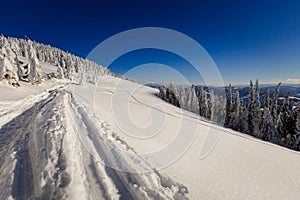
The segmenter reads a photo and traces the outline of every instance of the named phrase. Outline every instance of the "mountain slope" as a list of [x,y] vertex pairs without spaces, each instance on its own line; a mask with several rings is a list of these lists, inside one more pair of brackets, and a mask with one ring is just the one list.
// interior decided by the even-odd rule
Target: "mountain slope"
[[[264,142],[243,134],[211,124],[202,119],[196,115],[186,112],[159,99],[154,95],[158,90],[140,86],[134,83],[124,81],[113,78],[102,78],[96,93],[96,115],[109,122],[120,138],[122,137],[139,153],[145,155],[145,159],[155,167],[162,167],[160,172],[169,176],[186,185],[189,191],[188,197],[192,199],[294,199],[299,196],[300,154],[296,152]],[[179,137],[177,133],[186,137],[190,134],[196,133],[192,139],[191,144],[183,154],[176,159],[166,165],[159,165],[164,162],[157,155],[150,153],[166,147],[164,146],[173,142],[175,137]],[[146,139],[136,137],[137,135],[130,135],[139,131],[141,127],[146,127],[153,123],[157,123],[154,118],[163,119],[165,121],[158,134]],[[218,134],[219,132],[220,136],[216,145],[208,156],[201,160],[200,152],[203,144],[206,140],[206,134]],[[127,105],[129,116],[133,125],[127,123],[124,127],[121,120],[116,116],[123,112],[122,105]],[[131,96],[124,94],[124,90],[132,91]],[[176,152],[176,148],[171,150],[170,157],[172,152]],[[116,99],[117,104],[113,105]]]
[[[120,161],[127,167],[135,167],[136,160],[140,158],[130,147],[125,145],[125,150],[131,153],[134,157],[124,157],[118,153],[118,147],[120,140],[111,140],[111,131],[107,122],[97,120],[86,110],[89,110],[84,101],[74,93],[74,87],[84,88],[86,87],[67,83],[58,83],[55,87],[38,94],[32,95],[26,99],[13,100],[8,103],[12,106],[6,107],[7,101],[0,102],[1,112],[0,147],[0,181],[1,188],[0,193],[1,199],[54,199],[162,199],[187,199],[180,189],[184,186],[155,171],[144,174],[131,173],[124,171],[119,171],[103,163],[104,160],[110,163],[116,163]],[[149,168],[149,164],[140,159],[139,166]],[[162,178],[169,181],[162,182]]]
[[[163,101],[156,95],[158,90],[116,77],[105,68],[66,53],[54,48],[33,42],[11,38],[6,39],[2,38],[1,54],[3,63],[0,85],[0,199],[174,199],[178,200],[187,199],[295,199],[299,196],[300,154],[296,152],[258,140],[246,135],[229,130],[213,124],[197,115],[182,110]],[[32,66],[35,72],[26,78]]]

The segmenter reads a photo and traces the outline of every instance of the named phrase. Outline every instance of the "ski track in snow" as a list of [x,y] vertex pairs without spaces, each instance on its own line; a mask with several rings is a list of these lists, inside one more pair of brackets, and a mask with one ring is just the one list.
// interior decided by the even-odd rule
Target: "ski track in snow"
[[[66,85],[61,85],[37,95],[30,96],[26,99],[12,102],[0,102],[0,109],[0,189],[0,199],[175,199],[179,200],[186,199],[187,188],[154,170],[148,173],[132,173],[120,171],[106,165],[122,164],[127,167],[135,167],[150,168],[149,164],[139,157],[129,145],[110,129],[108,122],[102,121],[89,113],[84,104],[77,103],[76,99],[69,91],[65,90]],[[131,157],[126,156],[119,150],[131,152]]]
[[[99,120],[94,120],[98,118],[91,114],[89,116],[87,109],[84,105],[79,105],[72,97],[71,104],[75,113],[79,114],[77,123],[83,123],[81,126],[77,127],[77,131],[80,135],[81,141],[85,142],[85,147],[91,152],[93,157],[98,157],[102,162],[107,164],[109,166],[104,166],[106,174],[110,177],[113,184],[119,192],[121,199],[186,199],[185,194],[188,191],[186,187],[181,184],[177,183],[169,178],[160,174],[157,170],[146,174],[131,173],[115,170],[112,166],[122,165],[126,168],[135,167],[151,170],[151,167],[141,158],[140,158],[128,144],[120,138],[110,128],[108,122],[102,121],[99,127]],[[127,154],[122,154],[121,148],[122,150],[132,153],[130,158]]]
[[0,142],[1,146],[0,155],[0,169],[1,191],[0,195],[1,199],[13,198],[14,199],[29,199],[33,197],[43,199],[47,197],[52,198],[63,198],[64,194],[64,188],[68,185],[69,179],[68,175],[65,171],[66,165],[66,159],[63,153],[62,146],[64,131],[62,117],[60,110],[63,105],[61,99],[63,94],[58,90],[49,90],[47,98],[42,95],[42,100],[35,103],[28,109],[23,112],[1,127],[0,134]]

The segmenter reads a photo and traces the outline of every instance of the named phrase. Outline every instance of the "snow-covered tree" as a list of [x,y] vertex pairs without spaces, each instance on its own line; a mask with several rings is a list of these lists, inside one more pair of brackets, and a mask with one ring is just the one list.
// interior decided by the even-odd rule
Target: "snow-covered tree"
[[222,95],[216,94],[212,88],[209,92],[208,109],[208,116],[207,118],[214,122],[215,122],[221,125],[224,125],[225,111],[225,103],[223,103],[227,100],[223,99]]
[[170,88],[165,86],[161,86],[163,87],[160,87],[158,96],[164,100],[167,101],[172,104],[178,107],[180,107],[179,101],[172,90],[170,90]]
[[260,93],[258,80],[256,80],[255,87],[254,95],[253,106],[253,115],[252,113],[253,119],[253,123],[254,127],[253,132],[254,135],[259,136],[260,134],[260,130],[261,116],[261,112],[260,108],[261,106],[259,97]]
[[248,128],[249,124],[248,122],[249,112],[247,107],[246,107],[241,108],[243,109],[242,120],[242,124],[241,131],[244,133],[249,133],[249,126]]
[[62,79],[64,78],[64,71],[62,67],[58,65],[57,68],[57,78]]
[[233,109],[232,104],[233,103],[232,98],[232,90],[231,83],[228,88],[227,94],[226,97],[227,98],[226,101],[226,111],[225,122],[225,126],[231,127],[233,125],[229,124],[230,123]]
[[297,116],[295,126],[295,133],[296,141],[294,145],[294,147],[296,150],[300,150],[300,113],[298,112],[297,111]]
[[8,84],[18,87],[19,86],[17,70],[15,58],[16,56],[10,48],[10,46],[8,40],[2,35],[0,38],[0,81],[2,80],[6,80]]
[[193,84],[191,87],[190,98],[191,104],[190,111],[197,114],[199,113],[199,108],[198,99],[196,95],[195,88],[195,87]]
[[178,87],[178,98],[180,106],[181,109],[186,110],[187,110],[187,104],[186,97],[187,99],[186,91],[184,87],[180,87],[179,89]]
[[231,113],[230,122],[229,121],[229,126],[235,130],[240,131],[241,131],[242,127],[242,119],[243,115],[242,111],[241,102],[239,94],[239,90],[237,88],[235,91],[235,97],[233,106],[234,112]]
[[278,126],[277,130],[281,140],[281,143],[287,145],[291,145],[293,142],[294,144],[293,137],[293,133],[295,129],[294,125],[294,120],[292,114],[292,108],[290,104],[290,101],[289,94],[287,94],[280,109],[280,113],[278,119]]
[[271,102],[270,98],[269,89],[266,89],[264,95],[264,107],[262,121],[261,126],[261,130],[259,136],[260,139],[271,141],[275,143],[277,143],[278,139],[277,133],[272,116],[270,110]]
[[208,101],[207,92],[205,91],[203,86],[200,86],[199,89],[198,100],[199,108],[199,112],[200,116],[207,117],[208,115]]
[[7,58],[1,55],[0,56],[0,81],[2,80],[6,80],[8,83],[9,84],[14,86],[17,87],[19,86],[18,79],[18,77],[16,69],[10,62]]
[[32,58],[30,61],[29,65],[28,65],[29,70],[28,79],[29,82],[35,84],[39,84],[41,81],[42,75],[41,66],[37,58]]
[[277,86],[275,90],[272,98],[270,104],[270,110],[274,125],[277,130],[278,114],[278,99],[279,91],[281,83],[281,81]]
[[254,89],[252,81],[250,80],[249,96],[248,101],[248,118],[247,116],[248,124],[248,128],[249,134],[252,134],[253,136],[254,128],[254,115],[253,117],[254,111]]
[[277,137],[275,128],[270,111],[268,107],[266,106],[265,106],[263,111],[263,115],[261,129],[259,136],[259,138],[264,140],[276,142],[277,141]]
[[33,47],[31,43],[29,43],[28,48],[29,56],[28,73],[28,80],[30,83],[39,84],[41,81],[42,75],[41,66],[37,58],[35,49]]
[[264,107],[270,108],[270,101],[271,103],[270,97],[270,93],[268,88],[265,89],[264,98]]

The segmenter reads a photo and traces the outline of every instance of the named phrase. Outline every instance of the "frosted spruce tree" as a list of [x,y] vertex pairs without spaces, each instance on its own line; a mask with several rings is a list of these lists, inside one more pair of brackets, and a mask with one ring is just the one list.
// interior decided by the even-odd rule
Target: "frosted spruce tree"
[[199,89],[198,97],[199,111],[199,115],[205,117],[209,116],[208,115],[208,103],[207,92],[205,91],[203,86],[200,86]]
[[239,131],[243,130],[242,129],[242,119],[243,115],[242,111],[241,102],[239,94],[239,90],[237,89],[236,88],[235,93],[234,103],[233,106],[234,112],[231,113],[230,121],[229,126],[233,129]]
[[178,95],[180,107],[182,109],[187,110],[187,100],[186,100],[187,98],[186,91],[184,87],[180,87],[178,90]]
[[264,99],[264,107],[260,133],[259,138],[265,140],[270,141],[277,142],[277,136],[275,126],[273,122],[273,121],[270,110],[270,100],[269,89],[267,89],[265,90]]
[[196,95],[195,87],[193,84],[191,87],[190,98],[191,100],[190,111],[197,114],[199,113],[199,108],[198,99]]
[[233,110],[232,103],[233,103],[232,98],[232,90],[231,83],[228,88],[227,94],[226,97],[227,98],[226,101],[226,109],[225,124],[226,127],[232,127],[232,124],[229,123],[232,121],[231,118],[232,114],[231,116]]
[[260,93],[258,80],[256,80],[255,87],[254,95],[253,106],[253,115],[252,113],[253,119],[253,126],[254,124],[253,134],[258,137],[259,137],[260,133],[261,114],[260,106],[261,108],[259,93]]
[[281,143],[285,145],[291,145],[292,141],[290,141],[294,138],[292,138],[292,134],[294,130],[293,125],[292,112],[289,98],[289,94],[288,93],[285,97],[285,98],[281,107],[280,108],[280,113],[278,117],[278,128],[277,128]]
[[224,110],[225,109],[224,104],[225,99],[222,98],[222,96],[215,93],[213,89],[211,89],[209,93],[208,104],[208,111],[207,109],[208,115],[208,119],[209,119],[214,122],[221,125],[224,125],[224,119],[225,115]]
[[41,67],[41,66],[37,58],[35,50],[30,42],[28,46],[29,56],[28,73],[28,82],[32,83],[33,84],[37,84],[41,83],[42,74]]
[[64,69],[59,65],[57,65],[57,78],[61,79],[65,78],[64,75]]
[[300,150],[300,114],[298,109],[297,114],[297,115],[295,127],[295,131],[296,141],[294,145],[294,149],[299,150]]
[[254,89],[252,80],[250,80],[250,86],[249,91],[248,104],[247,109],[248,107],[248,115],[247,119],[248,123],[248,128],[249,134],[254,135],[254,115],[253,117],[254,113]]
[[0,37],[0,81],[4,80],[10,85],[14,85],[12,86],[18,87],[20,86],[18,81],[19,79],[18,77],[16,64],[15,57],[16,57],[12,50],[10,49],[10,45],[6,38],[2,35]]
[[277,86],[275,90],[272,98],[270,104],[270,110],[272,118],[275,128],[276,130],[278,125],[278,123],[277,125],[278,119],[278,99],[279,91],[281,83],[281,81]]
[[241,129],[243,130],[240,130],[244,133],[249,133],[249,129],[248,127],[249,125],[248,120],[249,112],[247,107],[243,107],[242,110],[243,110],[242,119],[242,125]]

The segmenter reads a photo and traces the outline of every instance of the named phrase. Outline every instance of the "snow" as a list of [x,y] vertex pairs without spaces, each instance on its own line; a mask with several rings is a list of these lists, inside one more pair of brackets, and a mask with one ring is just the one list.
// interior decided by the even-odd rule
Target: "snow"
[[[197,115],[180,109],[156,97],[158,90],[111,76],[101,76],[96,86],[90,83],[96,81],[94,76],[86,75],[82,84],[55,78],[44,80],[37,86],[21,81],[19,89],[1,82],[0,83],[0,199],[36,198],[91,199],[255,199],[296,199],[300,194],[300,153],[258,140],[250,136],[229,130],[213,124]],[[58,67],[40,62],[43,74],[56,73]],[[208,141],[208,136],[212,136],[216,141]]]
[[[112,129],[140,154],[145,153],[149,153],[164,147],[175,137],[181,123],[181,119],[190,121],[189,128],[185,128],[182,133],[186,134],[195,132],[195,126],[197,127],[195,137],[187,151],[174,162],[162,168],[160,172],[169,176],[173,179],[187,186],[189,192],[188,197],[191,199],[295,199],[299,196],[300,154],[253,138],[209,123],[204,121],[199,117],[181,110],[161,100],[154,95],[155,89],[139,86],[134,83],[114,78],[107,77],[102,79],[96,91],[95,104],[96,115],[104,120],[109,122]],[[153,121],[156,118],[164,119],[164,123],[158,135],[145,140],[130,136],[127,132],[136,133],[141,127],[146,126],[152,121],[148,118],[150,112]],[[220,137],[217,144],[211,153],[204,159],[199,159],[199,153],[207,134],[220,133]],[[134,131],[134,126],[128,125],[133,130],[129,130],[121,124],[123,121],[117,121],[115,116],[123,112],[121,99],[128,102],[128,111],[132,120],[138,124]],[[132,98],[125,99],[127,96],[115,85],[120,85],[129,91],[136,88]],[[157,167],[158,158],[149,156],[147,160],[150,165]],[[121,106],[115,106],[111,104],[116,98]],[[155,112],[156,107],[162,108],[159,111]]]
[[[41,90],[40,86],[32,86],[30,91],[23,84],[20,88],[6,91],[13,93],[22,91],[28,95],[23,99],[21,94],[16,100],[2,101],[0,140],[1,147],[0,151],[1,163],[0,172],[1,188],[0,195],[1,199],[36,198],[46,198],[99,199],[185,199],[186,190],[184,186],[157,171],[153,171],[146,174],[129,173],[131,168],[149,168],[148,163],[141,159],[124,140],[111,130],[109,123],[94,117],[88,104],[75,93],[72,83],[61,83],[57,81],[54,87],[50,87],[52,82],[43,82],[44,86],[49,89]],[[122,162],[127,171],[119,171],[103,163],[112,165]],[[120,152],[120,148],[131,155]],[[83,86],[77,86],[84,90]],[[13,155],[8,157],[4,155]]]

